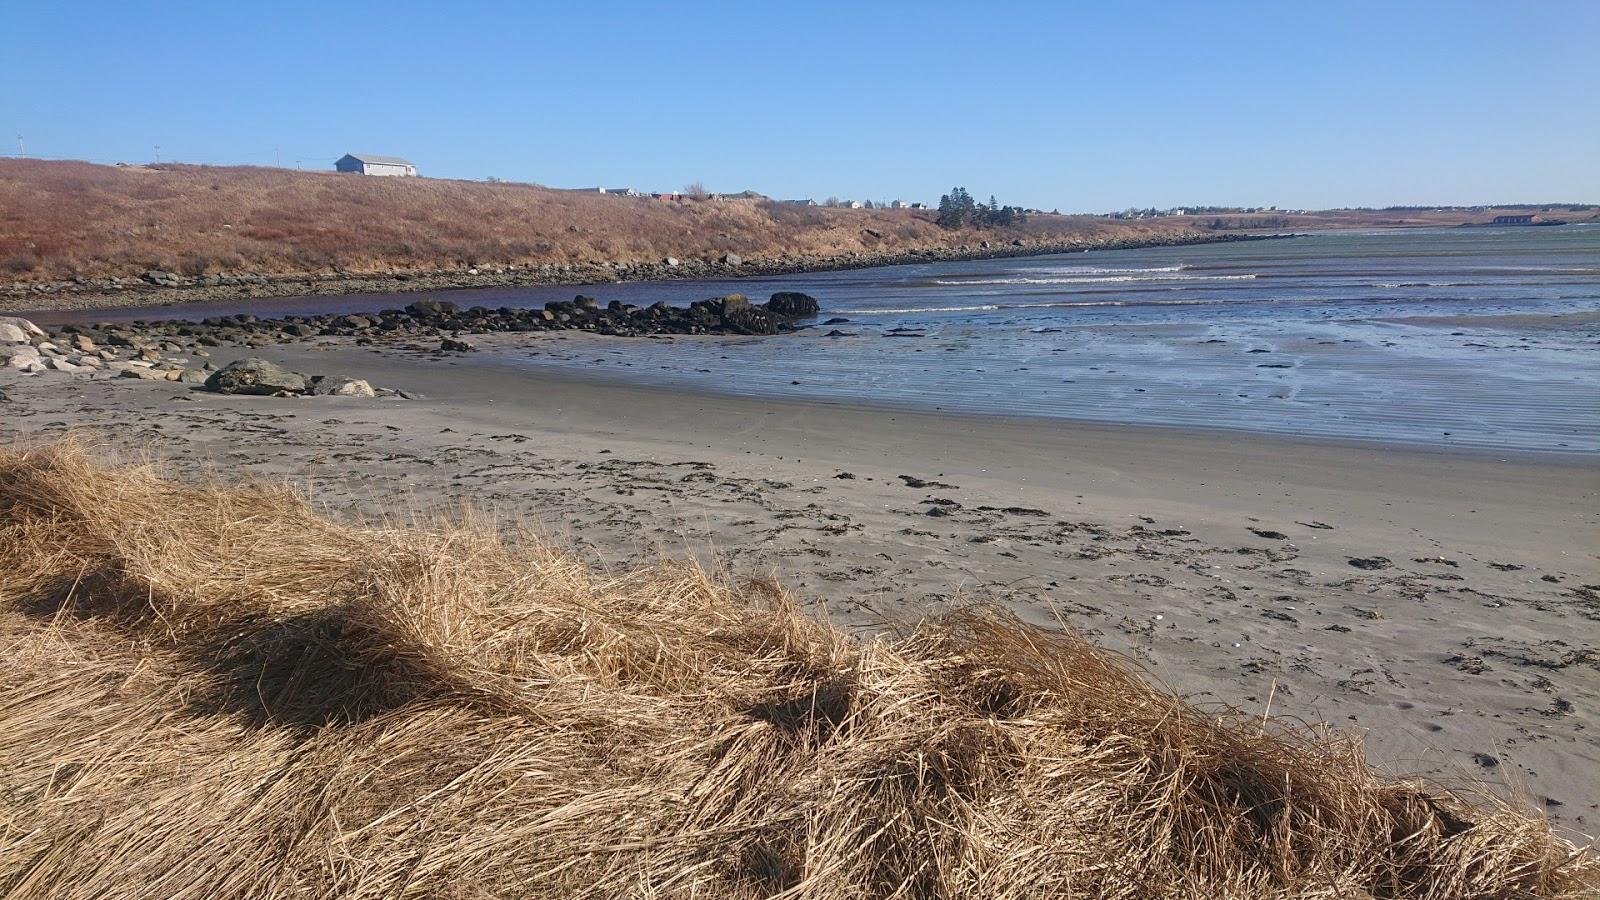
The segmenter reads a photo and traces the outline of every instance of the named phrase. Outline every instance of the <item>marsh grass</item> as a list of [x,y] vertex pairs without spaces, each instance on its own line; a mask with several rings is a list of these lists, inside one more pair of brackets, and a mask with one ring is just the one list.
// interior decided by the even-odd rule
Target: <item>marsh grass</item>
[[1518,898],[1595,896],[1597,866],[1535,818],[1495,801],[1375,774],[1354,738],[1257,717],[1220,716],[1191,707],[1075,634],[1031,628],[992,608],[969,607],[898,638],[861,639],[804,616],[774,584],[731,584],[695,567],[664,565],[619,575],[599,573],[529,536],[467,522],[364,528],[323,518],[292,492],[272,486],[174,483],[147,466],[100,467],[82,446],[0,452],[0,896],[13,898],[522,897],[844,898],[1231,897]]

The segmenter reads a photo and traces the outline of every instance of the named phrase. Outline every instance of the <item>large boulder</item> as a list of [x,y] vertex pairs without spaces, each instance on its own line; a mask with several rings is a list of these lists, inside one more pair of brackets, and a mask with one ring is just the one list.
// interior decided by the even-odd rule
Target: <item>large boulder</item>
[[27,319],[11,316],[0,316],[0,343],[21,343],[28,342],[36,338],[41,339],[47,336],[43,330]]
[[282,392],[294,394],[304,393],[308,387],[308,380],[305,375],[288,371],[265,359],[251,357],[233,362],[212,374],[204,384],[208,390],[225,394],[272,395]]
[[[750,308],[749,297],[737,293],[695,302],[691,304],[691,309],[698,310],[703,310],[717,316],[725,316],[731,312]],[[657,303],[658,307],[663,305]]]
[[811,296],[800,292],[778,292],[771,295],[766,305],[767,309],[776,314],[792,317],[807,317],[816,315],[821,311],[818,301]]
[[723,310],[721,321],[722,326],[731,332],[749,335],[768,335],[778,333],[779,319],[767,310],[759,307],[751,306],[747,303]]

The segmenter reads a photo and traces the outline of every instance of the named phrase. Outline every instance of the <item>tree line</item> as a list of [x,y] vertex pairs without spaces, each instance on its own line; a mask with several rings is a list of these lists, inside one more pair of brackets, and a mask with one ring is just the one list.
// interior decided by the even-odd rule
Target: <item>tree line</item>
[[987,204],[975,202],[970,193],[963,187],[954,187],[950,193],[941,196],[936,219],[937,224],[948,229],[957,229],[967,226],[977,227],[1008,226],[1026,221],[1022,207],[1000,206],[992,194]]

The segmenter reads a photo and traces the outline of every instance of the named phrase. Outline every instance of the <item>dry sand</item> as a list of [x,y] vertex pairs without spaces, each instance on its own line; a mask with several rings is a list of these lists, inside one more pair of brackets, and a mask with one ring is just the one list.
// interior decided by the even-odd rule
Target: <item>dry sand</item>
[[[0,441],[40,441],[85,428],[118,446],[168,460],[179,474],[286,476],[344,515],[421,513],[456,500],[532,520],[601,565],[708,553],[738,573],[776,574],[838,624],[895,629],[968,596],[996,600],[1036,623],[1071,622],[1100,644],[1128,654],[1194,700],[1366,729],[1372,758],[1389,771],[1495,784],[1550,816],[1570,838],[1593,834],[1600,814],[1600,502],[1600,463],[1581,456],[1451,452],[1298,441],[1252,435],[915,413],[804,402],[766,401],[587,382],[519,369],[490,352],[450,358],[334,342],[259,352],[302,372],[344,373],[425,395],[417,400],[222,398],[175,384],[0,372]],[[1350,560],[1388,559],[1361,569]]]

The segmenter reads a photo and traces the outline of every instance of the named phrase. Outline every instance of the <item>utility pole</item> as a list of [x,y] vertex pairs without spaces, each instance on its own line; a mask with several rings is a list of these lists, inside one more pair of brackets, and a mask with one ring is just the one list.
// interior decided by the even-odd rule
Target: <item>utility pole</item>
[[19,157],[25,157],[26,155],[24,141],[24,137],[20,132],[17,136],[18,154]]
[[154,149],[155,153],[155,163],[160,165],[160,145],[155,145]]
[[279,148],[275,148],[274,152],[275,154],[275,166],[282,169],[281,151]]

